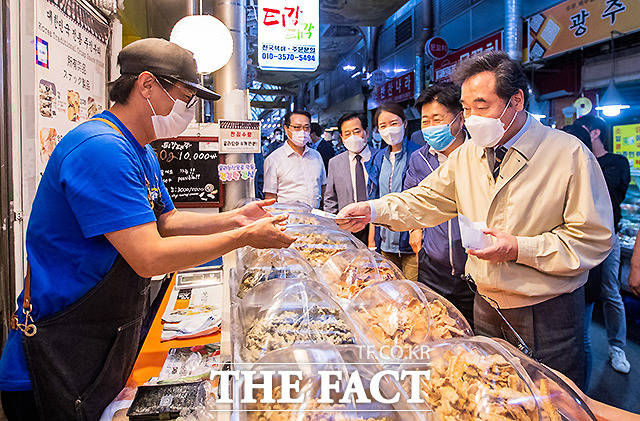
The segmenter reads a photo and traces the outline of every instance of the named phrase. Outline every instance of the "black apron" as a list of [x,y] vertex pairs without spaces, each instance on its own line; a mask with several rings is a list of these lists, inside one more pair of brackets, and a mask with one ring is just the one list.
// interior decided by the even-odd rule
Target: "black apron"
[[[139,276],[119,253],[111,268],[101,281],[78,300],[59,312],[39,319],[35,322],[36,332],[33,336],[22,334],[22,341],[37,408],[41,420],[88,421],[98,420],[104,409],[124,387],[133,367],[138,351],[140,332],[149,293],[150,280]],[[148,197],[157,219],[161,213],[164,206],[159,195],[153,198],[147,181]]]

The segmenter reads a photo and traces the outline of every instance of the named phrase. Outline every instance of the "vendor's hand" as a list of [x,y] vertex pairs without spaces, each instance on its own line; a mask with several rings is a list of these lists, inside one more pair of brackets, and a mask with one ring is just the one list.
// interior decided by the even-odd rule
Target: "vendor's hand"
[[628,280],[628,284],[631,290],[635,295],[640,296],[640,269],[635,268],[632,266],[630,270]]
[[493,237],[493,244],[490,246],[480,250],[467,250],[468,254],[479,258],[485,260],[498,263],[503,262],[513,261],[517,260],[518,254],[518,248],[517,237],[495,229],[482,230],[484,233]]
[[255,248],[285,248],[295,241],[295,238],[288,235],[283,232],[286,228],[286,220],[289,215],[285,213],[279,215],[260,219],[243,228],[246,240],[245,244]]
[[409,243],[414,253],[418,254],[422,247],[422,230],[418,229],[410,231],[409,238]]
[[276,199],[265,199],[267,200],[254,201],[247,204],[238,209],[237,210],[237,218],[236,218],[239,228],[250,224],[260,219],[271,216],[271,214],[264,209],[265,206],[269,206],[275,203]]
[[[371,222],[371,210],[368,202],[359,202],[348,205],[338,212],[336,219],[337,224],[340,228],[354,232],[358,232],[365,228],[368,223]],[[364,218],[356,219],[340,219],[347,217],[353,217],[356,216],[364,216]]]

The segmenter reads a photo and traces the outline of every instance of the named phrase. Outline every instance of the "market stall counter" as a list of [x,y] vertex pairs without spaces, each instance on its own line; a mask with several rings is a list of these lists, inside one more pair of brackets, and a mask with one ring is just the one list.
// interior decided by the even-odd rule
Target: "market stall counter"
[[[202,388],[202,380],[209,379],[211,369],[218,369],[231,356],[228,335],[223,332],[228,331],[229,311],[229,288],[224,285],[224,271],[220,266],[194,269],[174,274],[143,343],[125,388],[104,412],[100,421],[123,421],[131,419],[146,419],[138,413],[140,409],[134,406],[147,397],[138,398],[136,394],[148,393],[156,388],[162,396],[176,392],[175,387],[183,387],[185,396],[199,398],[190,389]],[[174,405],[194,406],[194,402],[188,401],[182,402],[174,398]],[[168,405],[162,413],[178,415],[180,410],[173,410]],[[192,322],[186,329],[196,329],[193,331],[184,331],[185,317]],[[216,314],[209,322],[204,322],[212,312]],[[224,420],[229,415],[220,414],[217,419]],[[155,384],[155,387],[142,386],[146,384]],[[170,391],[162,390],[162,385]],[[175,326],[169,330],[167,326]]]

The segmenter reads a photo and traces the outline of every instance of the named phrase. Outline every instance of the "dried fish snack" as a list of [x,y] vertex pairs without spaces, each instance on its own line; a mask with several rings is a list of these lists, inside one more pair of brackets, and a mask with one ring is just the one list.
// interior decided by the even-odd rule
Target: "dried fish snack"
[[305,225],[289,225],[285,232],[297,238],[289,247],[299,251],[301,255],[307,259],[311,266],[316,267],[320,267],[332,256],[347,249],[366,249],[365,245],[347,232],[337,230],[333,230],[323,227],[317,227]]
[[279,278],[284,279],[308,278],[312,280],[318,280],[313,269],[306,260],[296,250],[290,249],[270,249],[265,251],[251,261],[247,262],[248,266],[245,270],[235,290],[236,297],[242,298],[249,290],[257,285],[269,280]]
[[368,250],[354,249],[349,249],[331,256],[323,266],[318,270],[320,278],[329,286],[338,298],[347,301],[356,296],[361,290],[374,283],[392,280],[404,279],[404,275],[397,266],[377,253]]
[[391,358],[402,359],[410,355],[412,350],[431,341],[473,335],[471,328],[459,311],[444,298],[426,288],[407,280],[393,280],[376,283],[362,290],[351,302],[348,307],[348,311],[353,317],[362,332],[380,352],[384,352],[383,359]]

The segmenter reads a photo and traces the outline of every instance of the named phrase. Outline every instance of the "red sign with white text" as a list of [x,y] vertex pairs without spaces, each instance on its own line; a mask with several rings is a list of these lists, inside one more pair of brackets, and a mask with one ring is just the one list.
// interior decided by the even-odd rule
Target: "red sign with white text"
[[413,71],[397,77],[390,80],[378,87],[377,96],[377,101],[380,105],[384,102],[400,102],[412,98],[415,85],[415,74]]
[[451,76],[453,73],[457,64],[461,61],[471,56],[485,51],[502,50],[503,46],[502,37],[502,30],[483,39],[458,50],[448,55],[442,59],[434,62],[434,81],[438,82],[445,81],[449,81]]

